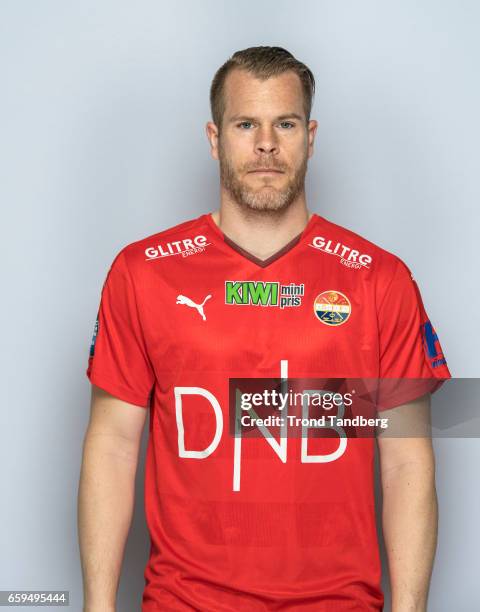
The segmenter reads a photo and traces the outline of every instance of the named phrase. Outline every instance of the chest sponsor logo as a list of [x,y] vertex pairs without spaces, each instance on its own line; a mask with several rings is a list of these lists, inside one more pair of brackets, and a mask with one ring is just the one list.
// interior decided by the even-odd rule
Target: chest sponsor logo
[[[174,386],[175,415],[177,425],[178,455],[181,459],[197,461],[207,459],[214,454],[222,439],[224,430],[224,418],[225,406],[223,410],[219,399],[208,389],[198,386]],[[309,416],[310,409],[309,404],[302,400],[301,405],[301,440],[300,463],[323,464],[338,460],[346,452],[348,444],[347,433],[341,423],[336,424],[311,422]],[[202,404],[207,401],[213,413],[215,424],[215,432],[208,445],[203,448],[190,448],[185,432],[189,430],[188,422],[184,415],[184,402],[188,403],[193,398],[202,398]],[[247,413],[241,404],[239,388],[235,392],[234,404],[229,407],[233,411],[234,425],[232,491],[241,491],[241,485],[243,454],[242,440],[245,435],[241,417]],[[259,434],[272,449],[272,456],[278,458],[279,462],[285,464],[292,461],[292,452],[287,453],[290,424],[287,413],[294,410],[286,404],[281,414],[286,417],[281,427],[281,435],[279,440],[269,426],[258,424]],[[309,430],[310,429],[331,430],[332,446],[330,452],[315,455]],[[341,420],[348,404],[346,399],[332,405],[333,414]],[[280,360],[280,374],[283,379],[288,379],[288,360]],[[315,393],[322,395],[330,392],[320,389],[316,390],[303,390],[308,395]],[[256,415],[256,411],[250,407],[248,414],[252,416]],[[225,460],[224,454],[221,461]],[[198,423],[194,426],[198,429]]]
[[339,258],[341,264],[349,268],[356,269],[364,268],[369,269],[372,262],[372,257],[369,255],[361,252],[341,243],[326,239],[320,236],[315,236],[309,246],[328,254],[336,256]]
[[316,317],[323,323],[330,326],[337,326],[346,322],[350,316],[352,311],[350,302],[346,295],[338,291],[333,290],[329,290],[323,292],[316,297],[314,301],[314,312]]
[[207,238],[202,235],[198,235],[193,238],[185,238],[180,240],[163,243],[152,246],[145,249],[146,261],[155,260],[160,258],[178,255],[185,257],[204,252],[207,246],[211,244],[207,242]]
[[206,320],[206,316],[204,312],[204,308],[206,301],[212,297],[210,294],[206,296],[204,300],[199,304],[195,303],[192,299],[184,295],[179,294],[176,299],[176,304],[186,305],[187,306],[196,309],[197,311],[204,321]]
[[289,307],[297,307],[301,305],[305,289],[304,284],[289,283],[285,284],[278,282],[244,281],[235,281],[227,280],[225,283],[225,303],[228,305],[278,307],[282,309]]

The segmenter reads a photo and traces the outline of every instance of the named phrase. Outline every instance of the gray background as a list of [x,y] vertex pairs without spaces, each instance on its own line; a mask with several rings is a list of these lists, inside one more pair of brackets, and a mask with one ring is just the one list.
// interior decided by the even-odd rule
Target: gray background
[[[84,372],[102,283],[114,255],[126,244],[218,207],[218,169],[209,152],[203,126],[209,118],[208,89],[215,70],[237,49],[260,44],[284,46],[313,69],[318,85],[313,115],[319,122],[315,154],[309,165],[306,196],[311,209],[355,231],[400,256],[411,268],[421,289],[426,309],[437,329],[454,377],[478,377],[478,286],[477,279],[479,96],[478,68],[480,4],[464,0],[381,0],[228,2],[215,0],[172,2],[100,0],[80,2],[3,0],[0,9],[1,124],[2,282],[3,337],[0,472],[3,499],[0,508],[0,589],[70,589],[73,610],[81,610],[81,581],[76,528],[76,500],[82,441],[89,414],[89,384]],[[479,600],[476,564],[479,541],[473,510],[480,504],[475,467],[480,458],[479,439],[436,440],[438,489],[441,511],[440,536],[429,607],[433,612],[470,612]],[[139,470],[135,520],[128,542],[119,595],[119,612],[139,609],[148,544],[142,501],[143,471]]]

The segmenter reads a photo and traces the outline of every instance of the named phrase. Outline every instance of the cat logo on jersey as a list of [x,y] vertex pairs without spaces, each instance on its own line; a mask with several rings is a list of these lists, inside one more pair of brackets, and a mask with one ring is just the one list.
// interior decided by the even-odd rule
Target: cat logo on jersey
[[349,299],[341,292],[333,290],[329,290],[323,292],[316,297],[314,301],[314,312],[317,318],[323,323],[330,326],[337,326],[346,322],[350,316],[351,312],[351,305]]

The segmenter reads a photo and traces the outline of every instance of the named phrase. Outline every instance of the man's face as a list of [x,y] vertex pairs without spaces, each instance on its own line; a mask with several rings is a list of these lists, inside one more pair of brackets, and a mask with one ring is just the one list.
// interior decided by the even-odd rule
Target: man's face
[[235,69],[228,75],[225,84],[225,110],[220,133],[212,122],[206,125],[212,147],[212,155],[220,162],[220,179],[224,188],[239,205],[252,210],[279,211],[287,208],[303,190],[308,158],[313,154],[313,144],[317,123],[311,120],[307,127],[303,104],[303,93],[299,77],[292,71],[261,81],[246,71]]

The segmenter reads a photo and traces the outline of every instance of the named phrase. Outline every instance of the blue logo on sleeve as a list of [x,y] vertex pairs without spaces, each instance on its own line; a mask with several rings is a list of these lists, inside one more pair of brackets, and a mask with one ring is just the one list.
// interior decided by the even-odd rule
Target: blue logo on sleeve
[[431,366],[434,368],[447,363],[443,355],[437,334],[429,319],[422,326],[422,335],[425,351],[430,361]]

